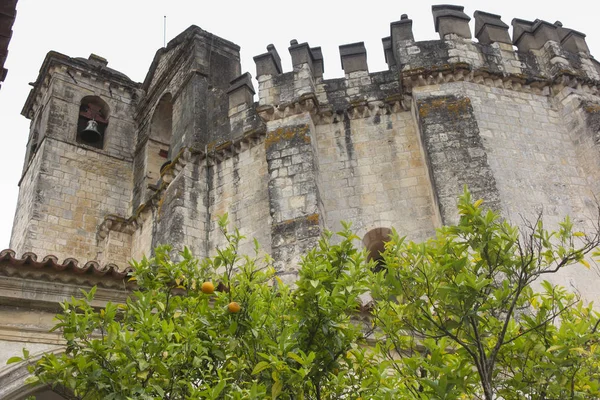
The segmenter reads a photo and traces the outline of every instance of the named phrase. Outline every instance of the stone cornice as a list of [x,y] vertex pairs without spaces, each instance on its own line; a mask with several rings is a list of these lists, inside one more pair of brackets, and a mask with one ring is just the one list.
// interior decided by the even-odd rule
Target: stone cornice
[[362,99],[350,102],[346,108],[342,110],[334,110],[332,106],[328,104],[320,104],[315,93],[307,93],[296,100],[278,105],[277,107],[267,105],[258,107],[257,112],[264,122],[269,122],[305,113],[311,113],[316,122],[329,123],[339,121],[345,113],[351,119],[357,119],[389,114],[403,110],[406,111],[410,109],[410,102],[400,94],[387,97],[383,99],[369,100]]
[[317,123],[329,123],[337,121],[345,114],[351,119],[366,118],[410,109],[410,103],[409,98],[414,88],[423,87],[455,82],[470,82],[498,88],[523,92],[549,95],[558,91],[565,87],[575,88],[594,95],[600,95],[600,82],[565,71],[551,79],[540,77],[532,77],[513,74],[506,74],[496,73],[482,68],[474,70],[469,64],[461,63],[456,63],[428,70],[416,69],[402,71],[401,79],[405,94],[399,94],[382,99],[356,100],[350,102],[344,110],[334,110],[331,105],[320,103],[315,93],[307,93],[294,100],[274,106],[270,105],[263,105],[256,108],[257,113],[264,122],[270,122],[296,115],[310,113]]
[[538,77],[529,77],[513,74],[501,74],[481,69],[472,70],[468,64],[457,63],[434,70],[423,71],[422,69],[408,70],[402,72],[402,82],[408,94],[414,88],[454,82],[471,82],[505,89],[538,94],[549,93],[549,88],[554,90],[557,86],[577,88],[589,93],[596,95],[600,94],[600,82],[566,72],[558,74],[555,78],[550,79]]

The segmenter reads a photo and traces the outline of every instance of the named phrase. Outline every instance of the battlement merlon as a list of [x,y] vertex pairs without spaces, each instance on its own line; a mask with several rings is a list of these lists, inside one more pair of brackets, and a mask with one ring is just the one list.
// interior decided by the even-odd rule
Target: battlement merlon
[[[236,140],[250,135],[254,135],[265,131],[264,125],[258,116],[255,109],[253,97],[255,93],[254,87],[252,83],[252,77],[250,73],[246,72],[230,82],[230,87],[227,92],[229,104],[229,110],[228,115],[231,134],[231,139]],[[216,145],[222,143],[214,143]]]
[[435,31],[439,33],[441,39],[445,39],[447,35],[451,35],[453,34],[466,39],[470,39],[472,37],[469,25],[471,19],[468,15],[464,13],[464,7],[452,5],[433,5],[432,10],[435,27]]
[[[291,42],[290,50],[294,72],[282,72],[279,55],[273,45],[269,45],[267,53],[255,57],[260,107],[264,110],[270,106],[275,110],[305,101],[311,95],[315,98],[317,109],[324,110],[350,107],[360,102],[386,102],[393,94],[394,80],[401,82],[395,93],[397,97],[411,92],[412,87],[461,80],[484,82],[520,90],[539,90],[557,85],[584,86],[596,93],[600,90],[600,64],[591,56],[583,33],[565,27],[559,22],[512,20],[513,36],[509,35],[509,27],[499,15],[475,10],[475,31],[473,36],[469,26],[470,18],[461,6],[447,5],[433,5],[432,10],[435,31],[439,33],[440,40],[415,42],[411,21],[405,13],[401,19],[390,24],[390,36],[381,40],[389,71],[369,73],[366,51],[361,43],[340,45],[340,56],[345,75],[342,79],[323,79],[322,73],[317,73],[315,50],[306,43]],[[340,101],[341,89],[346,91],[346,103]],[[310,77],[301,73],[303,69],[310,72]],[[318,60],[322,63],[320,48]]]

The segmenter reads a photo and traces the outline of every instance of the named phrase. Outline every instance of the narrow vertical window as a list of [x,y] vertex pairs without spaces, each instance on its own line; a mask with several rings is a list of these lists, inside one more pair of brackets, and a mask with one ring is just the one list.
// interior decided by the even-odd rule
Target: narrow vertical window
[[152,116],[150,128],[150,133],[146,150],[146,176],[150,184],[155,184],[160,177],[160,170],[168,161],[172,136],[173,107],[171,94],[167,93],[159,100]]

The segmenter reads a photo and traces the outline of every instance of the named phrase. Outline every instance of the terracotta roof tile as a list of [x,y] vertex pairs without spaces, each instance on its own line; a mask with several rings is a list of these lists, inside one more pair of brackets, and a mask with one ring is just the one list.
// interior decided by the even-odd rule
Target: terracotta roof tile
[[55,255],[48,255],[38,262],[38,257],[35,253],[29,252],[24,253],[20,258],[16,257],[16,252],[10,249],[0,250],[0,262],[6,262],[13,266],[27,266],[39,269],[49,268],[54,270],[77,275],[92,275],[98,277],[104,277],[117,280],[123,280],[133,269],[130,267],[120,270],[117,265],[110,263],[102,266],[96,261],[89,261],[82,265],[80,265],[79,261],[73,258],[66,258],[61,264]]

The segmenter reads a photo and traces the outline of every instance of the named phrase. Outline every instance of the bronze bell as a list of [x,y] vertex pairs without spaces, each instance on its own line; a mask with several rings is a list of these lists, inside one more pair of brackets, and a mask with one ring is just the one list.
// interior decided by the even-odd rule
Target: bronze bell
[[102,138],[102,136],[98,129],[98,123],[93,119],[88,121],[86,128],[82,131],[80,136],[82,141],[89,143],[95,143],[99,142]]

